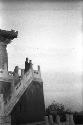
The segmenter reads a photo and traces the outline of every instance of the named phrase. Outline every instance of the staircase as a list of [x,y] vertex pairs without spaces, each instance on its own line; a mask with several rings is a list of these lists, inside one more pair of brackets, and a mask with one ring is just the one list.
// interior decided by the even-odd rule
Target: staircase
[[4,105],[4,112],[5,116],[9,115],[14,107],[21,97],[28,87],[33,80],[34,79],[33,76],[33,71],[31,68],[23,77],[22,79],[17,85],[14,89],[14,91],[13,91],[11,99],[5,104]]

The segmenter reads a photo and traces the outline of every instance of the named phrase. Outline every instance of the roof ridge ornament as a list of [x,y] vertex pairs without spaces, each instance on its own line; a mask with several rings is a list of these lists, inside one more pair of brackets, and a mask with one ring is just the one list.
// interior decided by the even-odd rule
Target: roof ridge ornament
[[6,44],[9,44],[11,41],[12,40],[15,38],[17,38],[18,34],[18,31],[12,30],[11,31],[5,30],[0,29],[0,42],[2,42]]

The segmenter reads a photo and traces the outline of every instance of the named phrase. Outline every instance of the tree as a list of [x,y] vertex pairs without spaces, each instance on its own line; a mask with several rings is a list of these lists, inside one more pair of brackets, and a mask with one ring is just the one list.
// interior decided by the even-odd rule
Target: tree
[[62,104],[56,103],[54,100],[53,103],[51,105],[50,104],[46,110],[47,113],[52,114],[57,114],[55,115],[59,114],[59,115],[63,113],[65,110],[64,105]]

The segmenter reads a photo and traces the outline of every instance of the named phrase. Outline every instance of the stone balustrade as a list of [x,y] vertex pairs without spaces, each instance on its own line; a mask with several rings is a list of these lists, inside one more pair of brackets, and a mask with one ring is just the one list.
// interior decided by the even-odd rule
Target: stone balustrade
[[65,122],[61,122],[60,120],[60,116],[58,115],[57,115],[55,120],[56,122],[53,121],[53,119],[52,115],[46,116],[45,115],[45,119],[46,125],[75,125],[73,118],[73,115],[71,114],[66,114],[66,121]]
[[21,96],[24,92],[31,82],[33,79],[33,81],[36,80],[36,81],[39,80],[42,82],[42,80],[40,74],[40,70],[37,70],[29,69],[25,74],[23,69],[22,72],[22,78],[18,80],[20,80],[17,84],[16,86],[15,84],[15,80],[14,78],[14,83],[12,85],[12,90],[11,97],[9,101],[10,102],[6,102],[8,103],[5,105],[5,113],[9,114],[7,113],[9,112],[13,109],[12,108],[17,102]]
[[22,79],[17,85],[17,86],[14,87],[14,90],[12,96],[10,100],[4,107],[4,111],[5,115],[7,114],[8,115],[10,113],[14,106],[17,102],[21,96],[22,96],[26,89],[29,85],[31,82],[33,78],[32,77],[32,72],[30,69],[29,72],[28,72],[24,75]]

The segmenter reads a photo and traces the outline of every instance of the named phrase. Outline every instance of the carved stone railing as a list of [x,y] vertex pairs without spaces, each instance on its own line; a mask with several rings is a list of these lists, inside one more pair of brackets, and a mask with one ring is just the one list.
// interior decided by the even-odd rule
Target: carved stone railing
[[14,91],[11,98],[7,103],[7,104],[4,105],[4,114],[6,115],[10,114],[10,113],[15,105],[19,100],[20,98],[23,94],[32,81],[33,79],[33,72],[31,68],[24,76],[21,81],[16,85],[18,86],[15,86]]
[[55,119],[56,122],[54,122],[52,114],[51,116],[50,114],[48,118],[48,116],[45,116],[45,123],[46,121],[45,125],[75,125],[74,119],[73,118],[73,114],[66,114],[66,120],[63,122],[61,122],[60,117],[58,114]]

